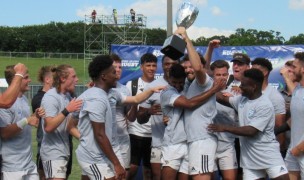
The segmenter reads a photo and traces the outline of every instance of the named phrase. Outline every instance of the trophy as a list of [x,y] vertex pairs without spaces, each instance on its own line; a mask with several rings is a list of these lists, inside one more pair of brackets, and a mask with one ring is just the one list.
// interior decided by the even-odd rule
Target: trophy
[[[186,42],[183,40],[181,36],[177,35],[172,35],[166,39],[161,50],[162,53],[174,60],[177,60],[184,55],[184,53],[186,46]],[[176,15],[176,25],[179,27],[185,27],[186,29],[190,27],[194,22],[197,16],[199,11],[197,7],[192,4],[189,0],[188,0],[184,2],[183,2],[179,8]]]

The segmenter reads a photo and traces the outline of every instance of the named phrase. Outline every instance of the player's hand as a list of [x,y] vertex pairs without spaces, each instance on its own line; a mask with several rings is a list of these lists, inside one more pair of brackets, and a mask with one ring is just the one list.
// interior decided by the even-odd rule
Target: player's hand
[[300,149],[297,147],[295,147],[291,149],[291,154],[296,157],[300,155],[302,153]]
[[29,117],[27,118],[28,124],[28,125],[33,126],[37,128],[39,123],[39,119],[36,115],[36,113],[34,113]]
[[212,88],[216,91],[214,92],[218,92],[226,88],[226,79],[224,78],[219,78],[215,80],[213,84],[213,87]]
[[45,111],[43,107],[40,107],[35,110],[35,114],[37,118],[41,118],[45,117]]
[[207,128],[209,130],[207,131],[214,132],[224,132],[225,130],[224,126],[223,125],[213,124],[209,124]]
[[148,113],[151,115],[162,115],[161,105],[159,104],[154,104],[148,109]]
[[20,63],[19,63],[15,65],[14,68],[15,73],[18,74],[25,75],[26,74],[28,70],[26,66],[24,64]]
[[115,179],[118,180],[125,179],[126,175],[126,172],[124,168],[119,164],[120,165],[114,165],[115,175]]
[[164,115],[163,118],[163,122],[166,126],[167,125],[169,121],[169,117]]
[[185,28],[183,27],[178,27],[176,31],[173,33],[180,36],[186,41],[190,40],[188,36]]
[[150,89],[155,93],[157,93],[166,88],[166,86],[158,86]]
[[82,100],[78,100],[75,98],[73,98],[66,107],[67,111],[71,113],[72,112],[79,111],[82,106]]
[[228,92],[225,92],[221,94],[224,96],[227,97],[233,97],[234,95]]
[[241,94],[242,92],[240,87],[236,86],[232,86],[231,91],[235,94]]
[[219,39],[215,39],[213,40],[212,40],[209,42],[208,47],[213,49],[216,48],[220,47],[220,40]]

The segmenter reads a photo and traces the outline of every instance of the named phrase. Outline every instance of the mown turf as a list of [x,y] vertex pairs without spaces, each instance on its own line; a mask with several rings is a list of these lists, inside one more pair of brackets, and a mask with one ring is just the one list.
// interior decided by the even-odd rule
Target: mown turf
[[31,79],[32,79],[32,84],[39,84],[37,80],[37,77],[38,71],[42,66],[53,65],[68,64],[72,66],[75,70],[79,79],[79,83],[77,84],[84,84],[88,82],[89,78],[87,74],[87,66],[88,62],[83,60],[77,59],[71,59],[65,58],[67,59],[52,58],[48,59],[38,58],[14,58],[0,57],[0,78],[4,78],[4,74],[3,72],[6,66],[8,65],[12,65],[17,63],[20,62],[24,64],[28,67]]

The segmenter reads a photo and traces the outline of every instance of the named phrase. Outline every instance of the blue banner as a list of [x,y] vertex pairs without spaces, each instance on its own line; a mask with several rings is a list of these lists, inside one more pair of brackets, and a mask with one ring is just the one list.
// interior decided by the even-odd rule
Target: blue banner
[[[285,62],[294,58],[293,55],[297,52],[304,51],[304,45],[278,45],[274,46],[224,46],[214,49],[212,61],[220,59],[227,60],[230,64],[230,74],[232,71],[232,64],[230,61],[234,53],[239,52],[248,54],[251,59],[252,60],[258,57],[263,57],[269,59],[272,63],[273,69],[269,77],[269,83],[279,89],[283,88],[284,84],[284,81],[279,72],[281,68],[285,63]],[[163,75],[161,61],[163,54],[160,52],[161,46],[147,46],[139,45],[141,46],[127,45],[112,45],[111,49],[112,53],[116,53],[121,57],[122,61],[122,76],[120,82],[124,84],[128,81],[137,78],[141,76],[140,63],[140,58],[143,54],[148,53],[153,53],[158,59],[157,70],[155,79]],[[197,46],[196,50],[203,55],[205,52],[207,47]]]

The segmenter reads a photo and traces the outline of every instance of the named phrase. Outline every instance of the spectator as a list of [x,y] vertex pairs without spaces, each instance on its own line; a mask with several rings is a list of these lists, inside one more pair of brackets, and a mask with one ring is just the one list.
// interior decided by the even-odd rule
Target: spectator
[[115,9],[113,9],[113,16],[115,25],[117,25],[117,18],[118,14],[117,16],[117,10]]
[[96,14],[97,14],[95,10],[93,10],[92,14],[91,12],[92,23],[95,23],[96,18]]
[[130,11],[132,23],[135,23],[135,11],[132,9],[130,9]]

